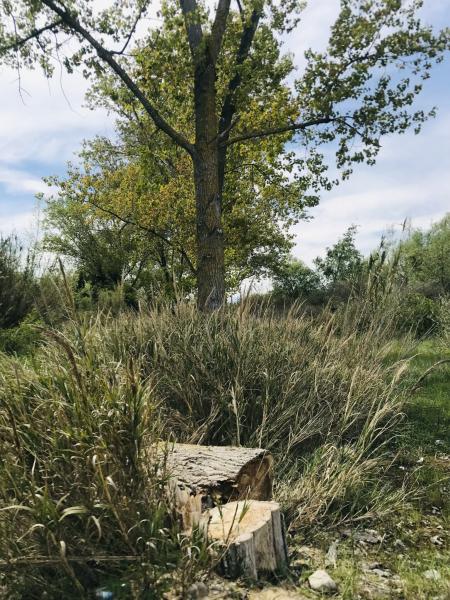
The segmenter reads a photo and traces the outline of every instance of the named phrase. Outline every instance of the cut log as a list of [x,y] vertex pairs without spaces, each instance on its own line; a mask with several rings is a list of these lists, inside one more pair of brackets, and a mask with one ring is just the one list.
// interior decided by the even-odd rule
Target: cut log
[[233,578],[242,576],[255,581],[260,573],[272,573],[288,566],[288,556],[282,517],[278,502],[248,500],[244,501],[231,502],[206,511],[202,516],[201,523],[209,539],[217,544],[221,558],[219,568],[223,575]]
[[246,499],[267,500],[272,499],[272,470],[273,458],[266,450],[260,449],[225,446],[205,446],[186,444],[175,444],[168,450],[167,461],[167,470],[170,476],[169,488],[176,509],[181,515],[184,528],[188,530],[199,523],[201,513],[205,510],[227,502]]

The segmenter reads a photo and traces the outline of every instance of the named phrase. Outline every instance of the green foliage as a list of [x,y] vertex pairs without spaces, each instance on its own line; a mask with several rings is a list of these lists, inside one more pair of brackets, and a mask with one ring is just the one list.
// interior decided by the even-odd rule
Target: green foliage
[[[172,263],[170,272],[187,285],[202,272],[200,263],[196,270],[199,226],[205,221],[204,206],[195,199],[199,189],[198,170],[208,155],[213,158],[214,181],[218,181],[218,212],[216,228],[226,241],[225,263],[229,290],[234,288],[247,276],[264,274],[280,265],[290,248],[288,226],[304,217],[305,210],[318,202],[320,192],[338,182],[326,174],[329,163],[325,156],[333,156],[341,177],[347,178],[356,162],[374,163],[384,135],[418,129],[436,111],[417,108],[414,103],[434,63],[441,61],[448,44],[448,31],[434,32],[417,18],[420,0],[343,0],[325,52],[308,51],[302,76],[293,82],[294,65],[290,56],[283,53],[279,32],[289,33],[298,25],[302,3],[295,0],[278,3],[247,0],[239,4],[239,11],[231,10],[226,1],[214,18],[203,2],[181,3],[169,0],[161,5],[159,28],[150,30],[138,26],[150,7],[147,1],[111,2],[105,9],[94,10],[89,2],[17,1],[1,0],[0,60],[17,68],[40,65],[48,76],[53,71],[52,50],[69,72],[81,66],[86,77],[92,79],[91,103],[106,106],[119,114],[117,143],[97,139],[86,150],[82,169],[60,182],[63,205],[68,194],[77,205],[76,211],[92,205],[104,212],[103,223],[98,211],[94,219],[104,233],[111,214],[144,230],[163,248],[164,263]],[[114,255],[114,265],[102,265],[102,278],[115,279],[121,261]],[[206,84],[202,61],[214,70],[213,85]],[[305,152],[295,152],[289,141],[299,143]],[[198,48],[192,37],[194,29],[201,38]],[[215,269],[223,278],[224,264]],[[75,37],[79,45],[65,43]]]
[[29,314],[33,306],[37,288],[35,272],[35,257],[32,250],[25,253],[16,236],[11,236],[6,238],[0,238],[0,328],[17,327],[22,320]]
[[[417,14],[422,2],[418,0],[341,0],[341,7],[325,52],[307,51],[307,68],[292,90],[284,83],[292,68],[290,58],[282,55],[276,31],[292,32],[298,24],[303,2],[264,3],[242,2],[242,15],[233,10],[229,12],[217,65],[218,104],[220,108],[230,81],[237,72],[239,80],[232,102],[240,118],[233,131],[235,135],[291,124],[300,113],[303,122],[325,117],[324,127],[300,132],[302,141],[320,145],[332,141],[337,143],[337,162],[347,176],[354,162],[373,162],[380,148],[380,138],[389,133],[402,132],[411,127],[419,128],[430,113],[414,109],[413,104],[434,62],[439,62],[448,46],[448,31],[436,32],[422,24]],[[175,1],[164,2],[160,15],[162,23],[158,32],[146,32],[143,38],[129,48],[130,56],[117,59],[163,115],[168,115],[189,140],[192,129],[193,93],[192,62],[180,7]],[[39,63],[47,75],[52,72],[51,50],[70,32],[70,25],[59,22],[50,2],[36,4],[28,0],[16,1],[13,12],[9,1],[3,0],[1,6],[2,23],[0,55],[6,64],[32,67]],[[64,5],[68,13],[79,20],[97,39],[108,39],[118,47],[127,39],[136,18],[145,17],[149,4],[136,0],[123,7],[113,1],[104,9],[96,11],[85,1],[67,0]],[[82,65],[86,76],[95,79],[106,74],[101,55],[97,57],[90,41],[77,32],[80,48],[65,48],[64,65],[69,72]],[[235,60],[245,26],[251,20],[252,10],[259,16],[257,31],[249,58],[240,63]],[[116,77],[114,99],[129,110],[137,101],[136,92],[120,83]],[[212,20],[204,4],[194,5],[193,18],[204,27],[208,43]],[[317,175],[323,158],[310,148],[311,155],[306,160],[289,157],[293,165],[308,167]],[[268,142],[267,151],[278,144],[278,154],[283,143],[283,135],[280,142]],[[36,34],[43,20],[53,25]],[[351,149],[354,139],[361,141],[358,150]],[[259,151],[266,146],[258,141]]]
[[445,328],[445,308],[450,290],[450,219],[448,214],[428,230],[414,230],[408,233],[407,239],[385,249],[377,266],[374,254],[371,258],[368,267],[370,278],[376,270],[385,293],[389,294],[396,289],[400,297],[398,321],[400,330],[413,330],[420,336],[443,332]]
[[314,260],[316,269],[312,270],[295,260],[286,263],[274,276],[274,297],[288,302],[301,298],[310,304],[331,302],[332,307],[348,301],[352,295],[365,295],[375,308],[380,303],[389,302],[396,307],[398,333],[412,332],[419,337],[437,333],[444,335],[448,328],[447,323],[450,263],[450,220],[447,214],[443,219],[426,230],[413,230],[404,241],[398,242],[383,237],[378,248],[365,260],[355,245],[356,228],[352,226],[331,248],[327,248],[324,259],[319,257]]
[[447,214],[442,220],[436,223],[427,231],[413,230],[406,241],[401,244],[401,254],[400,265],[402,278],[410,285],[420,289],[427,295],[435,298],[441,294],[450,294],[450,214]]
[[319,275],[299,260],[291,259],[284,264],[276,273],[273,278],[273,293],[275,297],[290,301],[305,298],[311,301],[313,296],[320,296],[321,286],[321,281]]
[[419,336],[423,336],[435,332],[439,325],[439,303],[435,300],[429,298],[423,294],[417,293],[411,291],[404,293],[399,309],[399,313],[398,317],[399,323],[399,327],[403,330],[410,330]]
[[314,260],[317,270],[327,286],[332,286],[339,282],[346,282],[355,284],[361,274],[363,258],[361,254],[357,249],[355,245],[356,226],[351,226],[342,237],[336,243],[333,247],[326,249],[326,253],[324,258],[319,257]]
[[[308,63],[304,76],[297,84],[301,106],[307,110],[307,118],[330,113],[334,124],[316,132],[313,137],[318,144],[334,141],[337,147],[336,160],[344,178],[348,177],[356,163],[365,162],[373,165],[380,148],[380,138],[389,133],[402,133],[412,126],[417,133],[428,116],[434,116],[434,109],[428,112],[413,109],[415,97],[422,91],[422,81],[428,78],[432,61],[442,61],[442,54],[448,47],[448,29],[434,36],[431,28],[422,25],[416,13],[423,2],[419,0],[404,2],[397,0],[341,0],[341,11],[332,29],[327,51],[323,53],[308,51],[306,55]],[[360,143],[353,147],[353,139],[359,139]]]
[[171,275],[163,247],[149,238],[147,233],[113,216],[104,213],[91,206],[77,196],[75,191],[67,181],[59,197],[48,200],[46,210],[46,224],[48,232],[44,240],[44,246],[47,250],[70,259],[77,272],[76,286],[84,295],[89,294],[96,300],[101,290],[113,290],[122,284],[135,291],[144,286],[148,289],[152,288],[155,293],[169,292],[172,283]]
[[331,298],[334,302],[338,300],[347,300],[353,289],[360,284],[363,271],[363,258],[355,245],[356,226],[351,226],[346,232],[331,248],[327,248],[324,258],[317,257],[314,261],[315,269],[310,268],[300,261],[293,258],[284,262],[281,266],[277,268],[273,276],[273,296],[276,301],[282,300],[289,303],[299,299],[306,300],[310,305],[320,304],[324,305]]
[[4,329],[0,327],[0,352],[4,352],[10,354],[18,354],[22,355],[32,353],[36,346],[40,340],[40,331],[36,328],[36,324],[40,324],[39,318],[33,309],[17,326]]

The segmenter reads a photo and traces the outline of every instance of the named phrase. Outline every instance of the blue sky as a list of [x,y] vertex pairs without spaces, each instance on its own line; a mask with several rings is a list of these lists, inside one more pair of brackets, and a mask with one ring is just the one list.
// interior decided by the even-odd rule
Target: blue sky
[[[410,132],[402,136],[385,138],[377,164],[373,167],[357,166],[351,179],[322,196],[319,206],[309,211],[312,219],[294,227],[296,245],[293,254],[309,262],[337,239],[351,223],[358,225],[358,244],[365,253],[376,245],[382,233],[394,226],[397,230],[405,218],[410,218],[414,226],[426,227],[450,210],[450,60],[436,67],[419,100],[420,105],[426,108],[438,105],[438,117],[426,123],[419,137]],[[81,76],[57,72],[51,81],[46,81],[39,71],[22,73],[23,101],[19,93],[16,73],[3,69],[0,73],[1,98],[0,103],[0,233],[16,232],[25,238],[36,234],[38,210],[34,194],[46,190],[42,176],[64,173],[66,162],[73,158],[83,139],[97,135],[113,135],[114,118],[102,110],[90,111],[83,106],[86,83]],[[297,63],[301,69],[303,50],[310,46],[318,50],[325,46],[329,26],[334,21],[338,8],[338,0],[310,0],[299,30],[289,38],[287,49],[295,53]],[[445,25],[446,15],[450,14],[450,0],[425,0],[424,20],[439,27]]]

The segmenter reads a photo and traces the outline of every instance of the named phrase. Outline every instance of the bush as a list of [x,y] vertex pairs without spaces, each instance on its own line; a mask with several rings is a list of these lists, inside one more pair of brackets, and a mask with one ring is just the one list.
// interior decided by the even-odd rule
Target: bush
[[0,328],[7,328],[16,327],[26,317],[33,307],[36,289],[35,266],[35,258],[32,250],[23,257],[23,249],[15,236],[0,239]]
[[420,337],[436,332],[439,324],[439,300],[432,299],[421,293],[417,293],[413,291],[405,291],[404,295],[399,306],[398,321],[400,329],[404,331],[411,331]]
[[4,352],[10,354],[20,354],[24,355],[33,351],[40,339],[40,333],[36,326],[39,320],[35,311],[31,311],[18,326],[7,329],[0,329],[0,352]]
[[308,302],[319,302],[322,298],[322,287],[319,275],[300,261],[292,258],[281,267],[274,276],[273,281],[273,295],[276,300],[283,300],[291,303],[296,300],[308,298]]

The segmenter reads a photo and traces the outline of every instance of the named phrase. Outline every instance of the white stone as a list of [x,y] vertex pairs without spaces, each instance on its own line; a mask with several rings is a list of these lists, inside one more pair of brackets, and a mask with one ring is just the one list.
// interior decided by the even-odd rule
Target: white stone
[[337,585],[335,582],[325,570],[319,569],[309,576],[308,581],[311,588],[316,591],[323,592],[333,592],[337,591]]
[[439,580],[441,576],[440,575],[439,571],[438,571],[435,569],[429,569],[423,573],[424,577],[429,580]]

